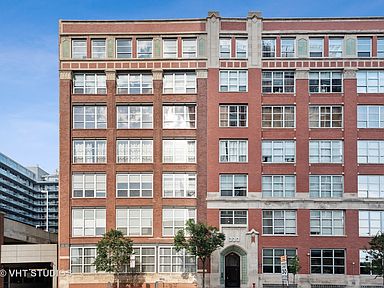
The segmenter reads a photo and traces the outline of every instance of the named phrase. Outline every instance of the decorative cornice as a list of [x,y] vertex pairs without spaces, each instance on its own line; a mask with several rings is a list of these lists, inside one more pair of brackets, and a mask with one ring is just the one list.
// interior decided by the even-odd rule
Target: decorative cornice
[[310,69],[297,69],[295,74],[295,78],[299,80],[307,80],[309,77],[308,78],[309,70]]
[[200,69],[196,70],[196,77],[199,78],[207,79],[208,77],[208,70],[206,69]]
[[153,78],[153,80],[162,80],[163,78],[163,70],[159,69],[155,69],[157,70],[152,70]]
[[106,75],[106,80],[108,80],[115,81],[116,79],[116,71],[114,70],[107,70],[105,71]]
[[59,73],[59,79],[62,80],[72,80],[72,71],[68,70],[60,70]]
[[356,79],[356,75],[357,69],[355,68],[345,68],[344,71],[344,79]]

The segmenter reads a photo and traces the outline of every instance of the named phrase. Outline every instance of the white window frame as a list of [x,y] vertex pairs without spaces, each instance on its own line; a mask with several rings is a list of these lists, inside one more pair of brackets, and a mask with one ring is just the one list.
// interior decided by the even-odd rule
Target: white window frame
[[[134,256],[135,262],[135,268],[130,268],[130,264],[125,265],[124,270],[125,273],[133,272],[140,273],[145,273],[152,274],[156,273],[157,247],[155,246],[140,246],[134,245],[132,246],[134,254],[131,255]],[[143,255],[143,249],[153,249],[154,253],[154,254],[147,255]],[[152,257],[154,258],[154,262],[146,262],[149,260],[143,261],[144,258],[150,258],[148,257]],[[153,271],[147,271],[146,269],[142,269],[146,266],[153,266]]]
[[[296,176],[294,175],[262,175],[262,197],[265,198],[294,198],[296,193]],[[288,194],[288,191],[292,191],[287,189],[288,185],[288,179],[294,180],[290,182],[293,183],[293,192]],[[277,189],[278,184],[282,185],[281,186],[281,190]],[[270,182],[270,189],[267,189],[267,186]],[[267,183],[267,180],[269,180],[269,183]],[[282,193],[282,195],[279,194]]]
[[[320,58],[324,57],[324,38],[322,37],[310,37],[309,39],[309,43],[308,47],[309,55],[310,58]],[[318,54],[312,56],[311,53],[321,53],[321,55],[319,57]],[[313,43],[315,42],[319,42],[317,44]],[[321,44],[320,46],[320,42],[321,40]],[[321,50],[319,49],[321,46]]]
[[[174,58],[178,58],[178,39],[176,38],[164,38],[163,41],[163,58],[174,59]],[[171,47],[167,46],[167,44],[172,44]],[[173,46],[174,44],[174,48]]]
[[377,42],[377,58],[384,58],[384,37],[378,37]]
[[[142,237],[140,236],[147,237],[153,237],[153,209],[150,207],[141,207],[131,206],[129,207],[116,207],[116,229],[122,232],[125,236]],[[130,231],[134,229],[139,229],[140,232],[138,234]],[[143,233],[143,229],[150,229],[151,233]],[[143,223],[145,219],[150,222],[150,225],[146,225]],[[134,217],[130,213],[136,212],[139,214]],[[149,213],[149,218],[148,216],[144,217],[144,213]],[[125,217],[119,213],[126,213]],[[134,222],[135,224],[138,219],[138,224],[132,225]],[[126,233],[120,229],[126,229]],[[122,220],[125,224],[120,224]]]
[[[309,175],[309,194],[310,198],[338,198],[343,197],[344,189],[344,179],[343,175]],[[341,188],[340,195],[336,192],[335,185],[338,185],[340,182]],[[318,190],[313,189],[314,185],[318,185]],[[330,186],[330,191],[325,190],[328,185]],[[342,181],[338,182],[334,179],[338,178]],[[316,178],[317,183],[311,182],[315,180]],[[330,182],[326,182],[327,179],[330,179]],[[327,196],[328,192],[330,193],[330,196]]]
[[[77,172],[72,174],[72,198],[105,198],[107,189],[106,188],[106,174],[104,173],[77,173]],[[86,191],[88,191],[87,186],[88,181],[87,183],[87,178],[91,178],[89,177],[93,177],[93,182],[89,184],[93,184],[93,196],[86,196]],[[76,183],[77,183],[81,184],[82,188],[82,196],[75,196],[75,190]],[[75,179],[76,177],[82,178],[81,182],[76,182]]]
[[[358,163],[361,164],[384,164],[384,140],[359,140],[357,141],[358,159]],[[375,149],[370,149],[376,151],[376,153],[371,153],[373,152],[369,149],[373,147]],[[371,158],[377,158],[377,161],[376,161]],[[364,152],[363,154],[360,152]],[[375,147],[372,146],[374,145]]]
[[[152,198],[153,196],[153,174],[149,173],[120,173],[119,171],[116,175],[116,198]],[[123,196],[119,195],[119,190],[126,190],[127,192],[127,196]],[[139,183],[139,188],[133,189],[132,189],[130,185],[134,183]],[[131,190],[139,190],[139,195],[131,195]],[[123,184],[127,186],[127,189],[119,189],[118,184]],[[143,190],[147,191],[148,190],[152,191],[150,195],[145,195],[143,194]],[[131,178],[136,178],[139,177],[139,182],[131,182]],[[146,178],[150,177],[152,181],[148,182],[143,180],[144,176]],[[151,186],[150,190],[149,188],[144,189],[144,184],[150,185],[149,184],[149,182]],[[125,182],[120,179],[124,177],[129,179]]]
[[[219,58],[222,59],[229,59],[231,58],[232,46],[232,39],[229,37],[220,37],[219,42]],[[227,51],[227,49],[229,46],[229,51]],[[225,48],[225,51],[222,50]],[[227,56],[225,55],[230,54]]]
[[[116,110],[116,117],[117,129],[153,129],[153,106],[133,105],[117,105]],[[132,125],[139,123],[138,127]],[[128,110],[123,112],[122,110]],[[134,110],[138,110],[138,112]],[[123,120],[124,117],[124,122]]]
[[[296,108],[295,106],[262,106],[262,128],[295,128]],[[287,111],[289,107],[290,111],[293,107],[293,119],[287,119],[287,116],[290,115]],[[269,114],[264,110],[268,110],[266,109],[271,109],[270,114],[271,119],[264,119],[264,115],[265,116]],[[275,126],[277,122],[283,124],[280,126]],[[270,126],[266,125],[265,126],[266,122],[270,122]],[[282,117],[279,119],[274,119],[278,116]],[[281,109],[281,113],[277,113],[279,109]],[[291,126],[287,124],[290,123],[293,122]]]
[[[219,142],[219,162],[222,163],[247,163],[248,161],[248,139],[221,139]],[[244,145],[245,149],[243,151],[240,147]],[[234,156],[235,160],[232,159]]]
[[[158,273],[162,274],[163,273],[172,273],[170,274],[179,273],[195,273],[197,270],[197,262],[196,257],[192,256],[193,255],[188,255],[184,249],[178,252],[176,251],[175,247],[171,246],[159,246],[158,255],[158,260],[159,266]],[[193,259],[191,258],[195,258],[195,262],[189,265],[186,265],[186,259],[187,257]],[[180,258],[182,261],[182,267],[181,271],[175,271],[174,267],[178,267],[179,262]],[[163,249],[171,249],[171,254],[169,255],[165,255],[160,251]],[[170,257],[170,264],[166,261],[162,261],[162,257]],[[170,271],[166,271],[161,267],[164,266],[170,266]],[[189,272],[189,270],[185,268],[188,267],[193,267]]]
[[[106,57],[106,39],[92,39],[91,42],[91,58],[96,59],[105,59]],[[98,43],[101,44],[105,44],[103,45],[94,45]],[[103,48],[99,50],[101,51],[96,51],[94,50],[98,50],[98,48]]]
[[[188,58],[186,59],[196,58],[198,57],[197,52],[197,38],[183,38],[182,41],[182,58]],[[193,50],[195,51],[187,51],[185,45],[187,42],[194,43],[194,48],[193,46],[189,46],[195,49]]]
[[[359,251],[359,274],[362,275],[374,275],[372,269],[372,263],[373,257],[369,254],[368,253],[369,250],[361,249]],[[362,269],[368,269],[369,272],[367,273],[362,273]],[[366,265],[361,265],[364,264]]]
[[[73,161],[74,164],[80,164],[101,163],[107,163],[107,141],[104,139],[75,139],[72,141]],[[76,145],[82,145],[81,149],[79,146],[79,151],[81,155],[76,154]],[[87,149],[87,144],[92,144],[91,151]],[[93,152],[90,156],[87,152]]]
[[[368,58],[372,57],[372,37],[367,37],[363,36],[365,37],[357,37],[357,42],[356,49],[357,57],[362,58]],[[359,43],[359,40],[369,40],[369,45],[369,49],[366,49],[368,46],[367,44]],[[362,55],[365,53],[369,53],[369,55]],[[364,49],[361,49],[362,48]]]
[[[345,212],[342,210],[310,210],[310,236],[345,236]],[[330,229],[330,233],[326,232]],[[340,233],[340,229],[343,231]],[[340,216],[342,217],[337,217]]]
[[[238,59],[247,59],[248,57],[248,39],[246,38],[242,38],[238,37],[240,38],[235,38],[235,45],[236,50],[235,53],[235,57]],[[239,51],[239,45],[242,43],[240,42],[245,42],[245,44],[243,44],[245,48],[245,51]],[[240,56],[243,55],[244,53],[244,56]]]
[[357,92],[360,93],[384,93],[384,70],[360,70],[356,72],[357,80]]
[[[132,58],[132,39],[128,38],[117,38],[115,43],[116,47],[116,58],[119,59],[128,59]],[[119,41],[128,41],[129,44],[127,45],[121,46],[118,45]],[[119,48],[128,48],[126,53],[125,51],[123,52],[119,51]],[[123,56],[127,54],[128,57],[125,57]],[[124,55],[121,57],[119,57],[119,55]]]
[[[219,92],[248,92],[248,71],[246,70],[220,70],[219,73]],[[237,84],[231,84],[231,79],[235,79],[236,83]],[[223,79],[225,79],[225,83],[223,83]],[[226,87],[228,88],[223,88]]]
[[[344,42],[344,38],[340,37],[332,37],[328,39],[329,47],[329,57],[336,58],[342,58],[343,56],[343,50]],[[336,50],[332,50],[332,47],[340,47],[340,48]],[[339,45],[335,44],[331,44],[337,42],[340,41]]]
[[[71,58],[74,59],[86,59],[87,57],[87,40],[85,39],[72,39],[71,42]],[[81,49],[81,51],[80,52],[76,52],[77,49]],[[77,46],[74,44],[80,44],[80,43],[84,45],[81,45]]]
[[[72,207],[71,230],[71,237],[98,237],[103,235],[106,231],[106,208],[96,208],[90,207],[84,208]],[[93,212],[93,219],[86,219],[85,214],[87,212]],[[76,211],[81,211],[82,214],[81,219],[75,219],[75,215]],[[97,218],[97,213],[104,214],[104,218]],[[86,233],[86,229],[93,229],[93,233]],[[103,233],[97,233],[97,229],[104,229]],[[75,230],[81,230],[81,233],[76,233]]]
[[[73,125],[73,129],[107,129],[107,106],[95,105],[73,105],[72,108]],[[93,124],[93,125],[88,127],[89,124]],[[92,120],[89,120],[90,115]],[[83,118],[79,121],[77,120]]]
[[[296,38],[288,37],[282,37],[280,41],[281,41],[281,48],[280,57],[285,58],[292,58],[296,57]],[[293,51],[283,51],[283,41],[292,41],[293,43],[293,47],[292,45]],[[286,45],[286,47],[292,47],[287,45]]]
[[[116,80],[116,86],[117,94],[152,94],[153,92],[153,75],[150,73],[118,73]],[[140,91],[137,93],[132,92],[138,89]]]
[[[74,73],[73,76],[73,94],[107,94],[106,79],[106,75],[101,73]],[[79,80],[76,80],[77,77],[79,77]],[[80,77],[84,79],[80,80]],[[78,85],[79,83],[81,84],[82,82],[82,85]],[[93,84],[90,87],[89,84]]]
[[[295,163],[296,161],[296,141],[292,140],[263,140],[262,143],[262,163]],[[279,155],[275,155],[274,151],[278,150],[282,150],[281,158],[282,156],[284,159],[284,161],[275,161],[275,158]],[[287,149],[287,144],[291,144],[293,143],[294,154],[293,155],[287,154],[287,150],[292,148],[288,147]],[[264,157],[270,157],[272,161],[263,161],[268,159]],[[265,154],[266,150],[270,150],[271,154]],[[270,149],[265,146],[269,145],[270,143]],[[282,147],[281,148],[277,147],[277,145],[281,145]]]
[[[143,38],[141,39],[136,39],[137,49],[137,58],[145,59],[152,58],[153,58],[153,39]],[[145,41],[146,42],[150,43],[149,49],[150,47],[150,52],[144,52],[139,50],[147,47],[144,46]],[[144,47],[141,47],[142,46]]]
[[[290,93],[295,93],[296,89],[296,78],[295,71],[288,70],[286,71],[263,70],[262,73],[262,93],[264,94],[285,93],[289,94]],[[287,85],[288,80],[293,81],[293,85]],[[293,78],[288,77],[287,75],[293,75]],[[292,89],[288,87],[292,87],[294,89]],[[281,77],[276,77],[278,76],[283,76]]]
[[[295,210],[278,210],[264,209],[266,210],[262,210],[262,235],[273,235],[282,236],[286,235],[289,236],[293,236],[297,235],[297,211]],[[272,223],[272,226],[266,226],[264,222],[266,220],[268,220],[271,219]],[[283,226],[280,227],[276,225],[277,220],[283,220]],[[272,212],[272,216],[271,218],[267,217],[266,218],[264,214],[266,212]],[[287,218],[287,213],[289,212],[290,213],[294,213],[294,219],[292,218]],[[294,227],[293,226],[288,226],[287,223],[288,221],[292,222],[294,220],[295,224]],[[265,229],[269,229],[267,228],[272,228],[272,233],[266,233]],[[282,218],[278,218],[277,213],[281,213],[283,214]],[[295,233],[289,232],[289,229],[293,229],[294,228],[295,230]],[[281,229],[282,233],[279,233],[277,229]]]
[[[321,128],[325,129],[334,128],[338,129],[343,128],[344,119],[343,114],[343,106],[339,105],[330,106],[326,106],[310,105],[308,109],[309,128]],[[337,119],[338,113],[333,111],[341,108],[341,120]],[[316,120],[312,119],[317,115]],[[336,125],[340,122],[340,126]]]
[[[224,127],[228,128],[237,127],[248,127],[248,106],[247,104],[241,105],[232,105],[220,104],[219,109],[219,127]],[[244,119],[240,119],[240,115],[244,115],[244,112],[240,112],[240,107],[245,107],[245,120],[245,125],[240,125],[240,124]],[[229,125],[234,122],[232,118],[231,120],[231,114],[234,114],[232,113],[236,113],[236,125]],[[236,108],[236,112],[230,112],[231,108]],[[226,125],[222,125],[223,121],[224,123],[225,121],[229,124]],[[224,119],[225,114],[226,115],[226,119]],[[221,111],[223,110],[228,110],[226,111]]]
[[[196,155],[197,151],[197,144],[196,140],[192,139],[163,139],[163,163],[196,163],[197,159]],[[177,155],[177,152],[179,152],[182,150],[183,154],[181,155]],[[190,152],[190,148],[194,148],[191,150]]]
[[[195,172],[185,173],[172,173],[166,172],[168,173],[163,173],[162,182],[163,183],[162,192],[163,198],[196,198],[197,196],[197,175]],[[183,195],[176,195],[176,185],[178,178],[183,178],[183,187],[182,191]],[[170,184],[172,184],[172,195],[166,195],[166,184],[167,182],[170,187]],[[172,183],[169,182],[171,181]]]
[[[262,58],[272,58],[276,57],[276,38],[270,37],[263,37],[262,40],[262,46],[261,44],[262,52]],[[263,49],[267,47],[264,43],[266,41],[272,41],[273,45],[270,47],[274,48],[270,50]]]
[[[320,249],[310,249],[310,274],[325,274],[340,275],[344,275],[346,272],[346,253],[345,249],[324,249],[318,248]],[[325,259],[323,252],[326,251],[332,251],[332,265],[324,265],[324,257]],[[312,258],[314,258],[312,255],[312,251],[320,251],[320,258],[318,257],[314,257],[321,260],[319,261],[321,262],[320,266],[318,265],[312,265]],[[335,259],[343,259],[344,264],[343,266],[339,265],[335,265]],[[343,251],[343,258],[337,257],[335,257],[335,251]],[[332,273],[324,273],[324,266],[327,267],[332,267]],[[343,273],[335,273],[335,268],[339,268],[337,267],[341,268],[342,267],[344,271]],[[313,272],[312,268],[314,267],[320,267],[320,271],[319,273]],[[329,259],[329,256],[325,258]]]
[[[377,235],[377,233],[382,232],[384,231],[384,211],[374,210],[359,210],[359,237],[373,237]],[[368,233],[363,233],[366,229]],[[374,217],[374,216],[378,216],[379,217]]]
[[[248,193],[248,174],[220,174],[219,177],[219,186],[220,196],[223,197],[247,197]],[[231,185],[232,183],[231,191],[231,195],[222,195],[224,190],[222,189],[223,183],[222,181],[223,177],[227,177],[232,178]],[[246,185],[244,193],[244,195],[238,195],[238,194],[237,190],[240,188],[235,186],[236,181],[236,177],[239,177],[244,178],[245,175],[245,185]],[[242,192],[244,189],[242,186],[240,189]]]
[[[219,218],[220,226],[223,227],[248,227],[248,210],[242,209],[241,210],[237,209],[236,210],[230,209],[221,209],[220,211]],[[233,223],[223,223],[223,219],[231,219],[231,222]],[[227,215],[223,216],[222,213],[222,212],[226,212],[227,213],[231,212],[232,216],[231,215]],[[243,215],[245,211],[245,216],[244,215],[238,216],[240,215],[236,215],[235,216],[236,212],[241,212]],[[235,222],[239,222],[239,220],[244,220],[244,217],[246,223],[235,223]]]
[[[309,94],[334,93],[343,93],[343,73],[340,71],[333,71],[325,70],[323,71],[309,71]],[[337,85],[337,81],[340,81],[340,85]],[[314,80],[318,83],[313,84]],[[335,75],[340,75],[340,78],[339,78]],[[329,91],[325,90],[329,89]],[[337,88],[340,87],[340,89]]]
[[[174,237],[180,229],[185,229],[186,227],[186,222],[191,219],[193,219],[196,223],[196,207],[164,207],[162,210],[162,236],[165,237]],[[178,212],[183,213],[182,221],[184,222],[183,227],[179,227],[176,225],[177,219],[182,219],[180,218],[176,218],[174,214]],[[170,219],[169,217],[169,221],[172,221],[172,226],[166,226],[167,219],[165,215],[167,211],[171,213],[172,215]],[[168,234],[164,231],[167,229],[171,229],[172,233]],[[194,214],[192,215],[190,217],[190,214]]]
[[[195,94],[197,91],[197,82],[196,73],[194,72],[167,72],[163,74],[163,93],[166,94]],[[176,85],[178,82],[177,78],[181,76],[182,77],[183,85],[178,87]],[[193,86],[189,84],[193,83]],[[179,89],[181,90],[177,90],[177,88]]]
[[[153,161],[153,140],[151,139],[117,139],[116,144],[116,162],[119,163],[152,163]],[[136,148],[132,146],[134,142],[138,142],[139,146],[139,155],[133,156],[131,155],[133,154],[131,150]],[[144,148],[145,148],[144,144],[150,144],[148,150],[147,152]],[[132,161],[132,157],[138,158],[141,160],[137,161]],[[127,142],[126,143],[123,147],[119,148],[119,144],[123,144],[123,142]],[[124,147],[128,147],[127,151],[122,151],[126,148]],[[124,159],[118,159],[122,157]]]
[[[284,255],[285,256],[287,257],[287,262],[289,263],[292,258],[293,260],[294,255],[287,255],[287,251],[289,250],[290,252],[294,251],[296,256],[297,254],[297,249],[295,248],[263,248],[262,251],[262,273],[265,274],[276,274],[281,273],[281,266],[280,257]],[[264,269],[265,266],[271,266],[273,271],[271,272],[265,272]],[[265,258],[272,258],[272,264],[268,263],[267,265],[265,262]],[[266,250],[272,250],[272,255],[265,255]],[[283,255],[280,255],[276,252],[282,249]],[[280,267],[280,269],[277,268]]]
[[358,105],[357,108],[357,126],[359,129],[364,128],[384,128],[384,105]]
[[[96,246],[83,246],[71,245],[70,248],[70,268],[71,274],[83,274],[94,273],[96,272],[95,265],[92,263],[95,261],[85,261],[85,257],[86,258],[96,259],[97,251]],[[73,251],[75,249],[81,249],[81,254],[79,258],[81,259],[80,264],[73,264],[73,263],[72,259],[75,258]],[[94,250],[94,257],[90,257],[87,255],[88,257],[84,254],[84,249],[90,249]],[[81,272],[73,272],[72,268],[75,266],[80,267],[81,267]],[[89,267],[92,271],[85,271],[85,267]],[[90,262],[90,264],[88,263],[86,264],[85,262]]]
[[[310,140],[309,143],[309,163],[331,163],[342,164],[344,160],[344,147],[343,149],[344,144],[342,140]],[[336,152],[338,148],[333,146],[337,145],[335,144],[340,144],[339,152],[341,152],[340,154],[336,154]],[[312,154],[312,153],[316,147],[312,148],[310,147],[313,146],[317,144],[316,155]],[[330,161],[324,161],[322,158],[325,157],[331,157]],[[324,150],[328,150],[330,151],[329,155],[325,154],[323,155],[322,151],[326,151]],[[328,148],[323,145],[329,145],[330,143],[330,148]],[[313,160],[310,158],[315,158],[313,157],[317,157],[317,160]],[[337,156],[340,160],[334,160]]]
[[[196,104],[175,105],[163,104],[163,129],[196,129],[197,119],[197,108]],[[182,113],[176,113],[176,110],[183,110]],[[190,114],[190,108],[194,108],[192,110]]]
[[361,198],[384,198],[384,175],[358,175],[358,197]]

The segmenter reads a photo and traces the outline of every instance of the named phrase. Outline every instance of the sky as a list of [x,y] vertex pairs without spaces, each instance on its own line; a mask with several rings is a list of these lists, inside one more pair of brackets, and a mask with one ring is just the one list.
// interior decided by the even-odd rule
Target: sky
[[219,11],[222,17],[245,17],[249,11],[261,11],[264,17],[334,17],[367,16],[384,16],[384,0],[322,0],[318,1],[304,0],[182,0],[135,0],[32,0],[0,0],[0,151],[25,166],[38,165],[49,172],[54,172],[58,167],[58,68],[58,19],[140,19],[205,18],[208,11]]

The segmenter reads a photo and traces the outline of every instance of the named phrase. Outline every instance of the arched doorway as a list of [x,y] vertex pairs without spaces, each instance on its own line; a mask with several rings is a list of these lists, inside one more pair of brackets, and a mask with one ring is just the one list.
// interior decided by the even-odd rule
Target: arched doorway
[[231,252],[225,256],[225,287],[228,288],[232,287],[235,288],[239,288],[240,286],[240,257],[237,253]]

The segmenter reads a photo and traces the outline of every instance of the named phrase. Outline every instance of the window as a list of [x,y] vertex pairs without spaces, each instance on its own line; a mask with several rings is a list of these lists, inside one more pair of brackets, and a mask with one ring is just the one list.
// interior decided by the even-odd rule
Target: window
[[192,198],[196,197],[197,187],[196,177],[196,173],[167,173],[163,175],[163,197],[168,198]]
[[358,175],[358,197],[363,198],[384,198],[384,175]]
[[106,78],[105,74],[85,73],[76,73],[74,74],[73,85],[73,93],[76,94],[105,94],[107,93],[106,88]]
[[222,127],[247,127],[247,111],[248,106],[246,105],[220,105],[219,108],[219,118],[220,116],[219,122],[219,126]]
[[176,140],[163,140],[163,163],[196,163],[196,140],[190,140],[178,139]]
[[246,226],[247,224],[247,210],[221,210],[220,213],[220,223],[221,225],[230,226]]
[[117,192],[115,196],[120,198],[123,197],[125,198],[130,197],[136,197],[145,198],[152,197],[153,193],[153,174],[126,174],[118,173],[116,176],[116,186]]
[[343,106],[309,106],[309,128],[341,128],[343,125]]
[[136,106],[132,105],[130,106],[117,106],[117,129],[153,129],[153,106]]
[[178,39],[163,39],[163,58],[176,58],[178,57],[177,40]]
[[309,175],[310,197],[313,198],[327,198],[342,197],[343,193],[343,176],[333,175]]
[[130,39],[117,39],[116,42],[116,57],[119,58],[132,58],[132,40]]
[[187,254],[185,250],[180,250],[178,253],[174,247],[159,247],[159,273],[191,273],[196,272],[197,266],[196,257],[191,255]]
[[107,128],[107,106],[73,106],[73,129],[103,129]]
[[220,156],[219,155],[220,162],[247,162],[248,160],[248,140],[220,140],[219,142]]
[[196,93],[197,90],[196,85],[196,73],[192,72],[176,72],[172,73],[164,73],[163,80],[163,93],[176,94]]
[[310,263],[311,267],[311,273],[316,274],[345,274],[345,249],[311,249],[310,255],[311,255]]
[[344,235],[344,211],[336,210],[310,210],[310,235],[333,236],[340,236]]
[[292,210],[263,210],[262,214],[263,232],[264,235],[296,235],[296,211]]
[[333,93],[342,92],[342,72],[336,71],[338,72],[332,71],[311,71],[309,74],[309,92],[312,93]]
[[371,211],[359,211],[359,236],[364,237],[372,237],[383,231],[384,225],[384,211],[375,211],[369,210]]
[[247,187],[248,175],[244,174],[221,174],[220,177],[220,195],[223,196],[237,197],[238,196],[246,196],[247,194]]
[[343,38],[329,38],[329,57],[337,58],[341,58],[343,53]]
[[105,39],[93,39],[92,42],[92,58],[97,59],[101,59],[106,58],[106,43]]
[[247,58],[248,42],[248,40],[243,38],[238,38],[235,40],[236,44],[236,58]]
[[70,269],[71,273],[95,273],[95,267],[94,263],[96,256],[96,247],[89,246],[79,247],[75,247],[71,246],[70,253]]
[[360,274],[371,275],[373,275],[373,272],[375,268],[379,268],[381,263],[375,261],[381,261],[380,259],[376,260],[373,260],[373,258],[368,252],[368,250],[361,250],[359,251],[360,267]]
[[263,38],[262,41],[262,57],[275,57],[275,56],[276,48],[275,50],[276,44],[276,40],[273,38]]
[[274,248],[264,248],[262,251],[263,255],[262,261],[263,259],[262,265],[263,273],[281,273],[281,264],[280,257],[283,256],[287,256],[287,262],[290,263],[290,262],[296,255],[296,249]]
[[295,106],[262,106],[262,128],[295,128]]
[[187,39],[182,39],[182,57],[185,58],[196,58],[197,56],[197,39],[195,38],[191,38]]
[[248,75],[247,70],[221,70],[220,73],[220,92],[245,92],[247,91],[248,79]]
[[162,214],[163,231],[163,236],[170,236],[172,237],[176,235],[178,231],[184,229],[187,221],[191,219],[196,220],[196,209],[194,208],[163,208]]
[[116,229],[122,232],[126,236],[152,236],[153,216],[153,212],[152,208],[142,208],[131,207],[127,208],[116,208]]
[[75,198],[102,198],[106,197],[106,174],[74,173],[72,176],[72,196]]
[[138,40],[137,41],[137,58],[152,58],[152,39],[140,39]]
[[117,94],[151,94],[153,90],[153,78],[152,74],[139,74],[132,73],[128,74],[117,74]]
[[358,163],[361,164],[367,163],[374,164],[384,164],[384,141],[370,141],[358,140]]
[[173,105],[171,106],[166,104],[163,108],[163,129],[192,129],[196,128],[196,105]]
[[383,93],[384,91],[384,71],[380,70],[381,71],[361,71],[361,70],[357,72],[357,92],[360,93]]
[[343,163],[343,142],[339,140],[315,140],[309,142],[309,163]]
[[296,57],[295,56],[295,38],[282,38],[281,41],[281,57],[288,58]]
[[323,50],[324,42],[323,38],[309,38],[309,57],[323,57]]
[[73,163],[106,163],[106,140],[73,140]]
[[295,72],[291,71],[262,71],[262,93],[294,93],[295,89]]
[[219,43],[219,50],[220,58],[231,58],[231,38],[220,38]]
[[133,246],[134,257],[135,261],[135,268],[130,268],[128,264],[127,266],[126,264],[124,273],[125,272],[147,273],[155,273],[156,271],[156,248],[154,247],[142,246]]
[[267,163],[291,163],[295,162],[295,141],[289,141],[285,140],[279,141],[273,140],[275,141],[262,141],[262,162]]
[[87,41],[84,39],[73,39],[72,42],[72,58],[75,59],[83,59],[87,58]]
[[371,57],[371,37],[357,37],[357,56],[360,57]]
[[358,122],[357,124],[358,128],[384,128],[384,106],[364,106],[360,105],[357,107],[358,111]]
[[131,139],[133,140],[117,140],[117,163],[149,163],[153,162],[153,140]]
[[262,196],[264,197],[283,198],[288,197],[286,198],[291,198],[295,197],[296,185],[296,180],[294,175],[271,175],[267,176],[262,176]]
[[384,58],[384,38],[378,38],[377,41],[377,57],[380,58]]
[[84,237],[95,236],[101,236],[105,233],[106,229],[106,208],[76,208],[72,210],[72,237],[80,236]]

